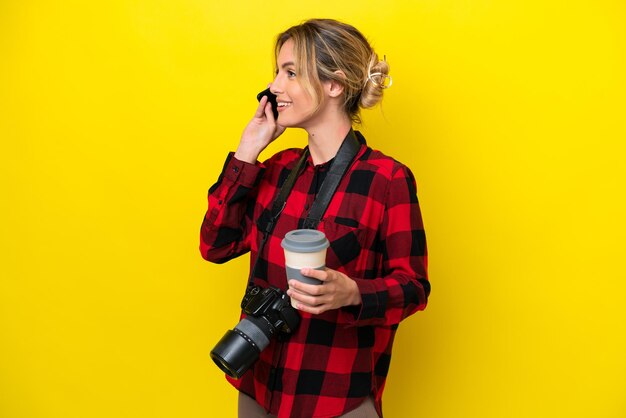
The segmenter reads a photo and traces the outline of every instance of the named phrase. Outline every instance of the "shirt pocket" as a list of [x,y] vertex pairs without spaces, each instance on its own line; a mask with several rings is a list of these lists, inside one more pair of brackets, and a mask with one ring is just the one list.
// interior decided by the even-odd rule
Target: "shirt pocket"
[[357,227],[358,223],[340,218],[323,219],[320,224],[320,228],[325,234],[330,243],[330,246],[327,251],[326,262],[326,266],[337,271],[341,266],[341,270],[346,271],[355,270],[359,257],[362,253],[366,239],[366,232],[365,228]]

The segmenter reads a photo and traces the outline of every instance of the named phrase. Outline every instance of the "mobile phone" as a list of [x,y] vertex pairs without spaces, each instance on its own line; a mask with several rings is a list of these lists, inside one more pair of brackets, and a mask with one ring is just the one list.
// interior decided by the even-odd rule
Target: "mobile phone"
[[268,97],[268,102],[271,104],[274,117],[276,121],[278,117],[277,102],[277,96],[272,93],[271,92],[269,88],[266,89],[257,94],[257,100],[260,101],[264,95]]

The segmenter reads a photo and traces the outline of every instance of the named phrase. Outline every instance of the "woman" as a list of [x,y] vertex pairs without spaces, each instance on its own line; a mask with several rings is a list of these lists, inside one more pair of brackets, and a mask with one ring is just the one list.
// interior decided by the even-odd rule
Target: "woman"
[[[219,179],[209,192],[209,207],[202,225],[200,249],[204,259],[220,263],[251,251],[251,262],[260,257],[252,278],[255,285],[282,288],[295,301],[301,317],[300,326],[284,341],[272,340],[252,369],[239,380],[227,379],[240,391],[239,416],[318,417],[382,416],[381,398],[390,362],[391,350],[397,324],[412,313],[425,308],[430,290],[426,269],[426,244],[413,175],[406,166],[368,147],[362,135],[352,130],[352,123],[359,123],[359,110],[377,105],[390,81],[387,62],[380,60],[363,35],[352,26],[333,20],[308,20],[280,34],[275,45],[277,71],[269,90],[278,97],[278,117],[276,121],[266,96],[262,98],[254,116],[244,130],[236,152],[229,155]],[[281,240],[289,230],[300,229],[342,143],[355,136],[359,139],[358,151],[342,179],[317,229],[325,233],[330,242],[324,270],[302,269],[301,274],[323,281],[321,287],[293,281],[287,282]],[[303,128],[308,134],[308,156],[262,253],[257,255],[262,237],[258,221],[267,217],[282,184],[303,153],[303,149],[289,149],[278,153],[262,164],[256,161],[261,151],[284,132],[285,128]]]

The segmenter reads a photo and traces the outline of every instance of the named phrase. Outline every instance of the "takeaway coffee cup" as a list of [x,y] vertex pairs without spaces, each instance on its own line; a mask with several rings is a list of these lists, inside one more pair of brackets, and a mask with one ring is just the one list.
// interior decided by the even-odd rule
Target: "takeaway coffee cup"
[[[329,243],[325,235],[320,231],[309,229],[297,229],[287,233],[281,243],[284,250],[286,270],[288,280],[294,279],[304,283],[318,285],[322,283],[320,280],[304,276],[300,273],[300,269],[307,267],[322,270],[325,268],[326,253]],[[296,307],[293,299],[292,306]]]

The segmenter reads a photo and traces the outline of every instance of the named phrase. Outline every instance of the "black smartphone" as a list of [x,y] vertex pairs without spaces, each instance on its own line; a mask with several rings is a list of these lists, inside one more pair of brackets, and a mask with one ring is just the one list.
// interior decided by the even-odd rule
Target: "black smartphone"
[[272,93],[271,93],[269,88],[265,89],[267,90],[264,90],[257,95],[257,100],[260,101],[263,96],[268,96],[268,102],[271,103],[274,118],[276,121],[278,117],[277,102],[277,96]]

